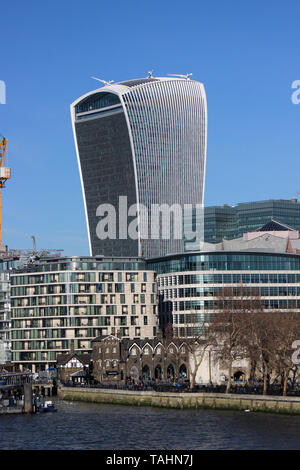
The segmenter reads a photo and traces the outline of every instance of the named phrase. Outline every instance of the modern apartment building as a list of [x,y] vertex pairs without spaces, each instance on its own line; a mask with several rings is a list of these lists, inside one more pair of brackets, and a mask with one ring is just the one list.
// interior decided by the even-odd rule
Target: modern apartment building
[[0,271],[0,364],[10,361],[10,340],[9,336],[10,328],[10,286],[9,271]]
[[[142,256],[146,258],[183,251],[183,244],[194,239],[196,230],[203,241],[203,224],[202,215],[206,160],[207,111],[205,90],[203,84],[188,78],[163,77],[155,78],[150,73],[147,78],[135,79],[105,86],[87,93],[73,102],[71,106],[71,114],[85,207],[91,255],[120,256]],[[163,224],[169,216],[181,217],[182,227],[177,234],[178,221],[171,223],[167,234],[163,234]],[[195,226],[192,226],[191,216],[199,207],[200,211]],[[103,227],[101,220],[109,221],[114,227]],[[137,225],[132,234],[129,229],[130,222]],[[168,211],[162,215],[160,209]]]
[[77,353],[92,352],[91,342],[95,337],[120,332],[122,338],[153,338],[157,332],[156,276],[154,272],[148,270],[143,260],[139,259],[92,257],[72,257],[40,260],[36,265],[15,270],[11,275],[11,318],[10,337],[12,353],[12,363],[33,370],[43,370],[51,366],[55,366],[57,354],[69,352],[72,343]]

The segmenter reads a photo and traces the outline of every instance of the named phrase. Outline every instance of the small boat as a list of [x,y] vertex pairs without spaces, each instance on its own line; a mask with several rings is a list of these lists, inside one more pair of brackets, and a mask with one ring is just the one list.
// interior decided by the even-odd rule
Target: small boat
[[45,403],[43,404],[37,405],[36,411],[39,412],[55,412],[58,410],[55,407],[54,403],[51,401],[45,401]]

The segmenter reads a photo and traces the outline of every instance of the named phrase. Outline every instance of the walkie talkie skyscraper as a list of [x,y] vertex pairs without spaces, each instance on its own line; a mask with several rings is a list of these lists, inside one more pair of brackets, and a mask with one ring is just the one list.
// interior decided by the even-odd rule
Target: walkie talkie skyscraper
[[[148,78],[136,79],[117,83],[105,82],[104,86],[79,97],[71,106],[71,114],[85,207],[91,255],[120,256],[141,256],[149,258],[182,251],[185,237],[190,230],[201,230],[201,222],[192,227],[192,220],[187,216],[203,205],[206,159],[207,123],[207,109],[204,85],[185,76],[156,78],[149,74]],[[178,223],[178,206],[185,210],[182,226]],[[163,224],[170,215],[170,231],[164,229]]]

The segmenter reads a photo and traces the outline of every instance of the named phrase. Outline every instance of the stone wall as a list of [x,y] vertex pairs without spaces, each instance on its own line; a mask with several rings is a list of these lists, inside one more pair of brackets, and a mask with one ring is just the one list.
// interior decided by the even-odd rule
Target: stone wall
[[247,410],[286,414],[300,414],[300,397],[275,397],[247,395],[225,394],[195,393],[186,393],[144,392],[140,392],[120,390],[100,389],[92,388],[82,389],[67,387],[60,387],[58,390],[58,398],[69,401],[77,401],[97,403],[136,406],[149,406],[180,409],[187,408],[234,410],[239,410],[243,411]]

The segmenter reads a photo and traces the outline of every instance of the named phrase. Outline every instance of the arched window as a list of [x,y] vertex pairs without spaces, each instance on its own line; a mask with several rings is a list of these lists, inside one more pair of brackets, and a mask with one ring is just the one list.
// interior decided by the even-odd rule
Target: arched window
[[244,372],[240,370],[234,373],[234,381],[244,381],[245,379],[245,372]]
[[167,378],[172,381],[176,380],[175,379],[175,370],[173,365],[171,364],[170,363],[167,369]]
[[160,380],[164,379],[163,378],[163,371],[161,365],[157,365],[155,368],[154,373],[154,378]]
[[148,365],[144,365],[146,366],[143,366],[142,370],[142,374],[143,380],[150,380],[151,376],[150,371],[150,369]]
[[188,372],[187,368],[185,364],[182,364],[179,369],[179,377],[182,378],[187,378],[188,376]]

